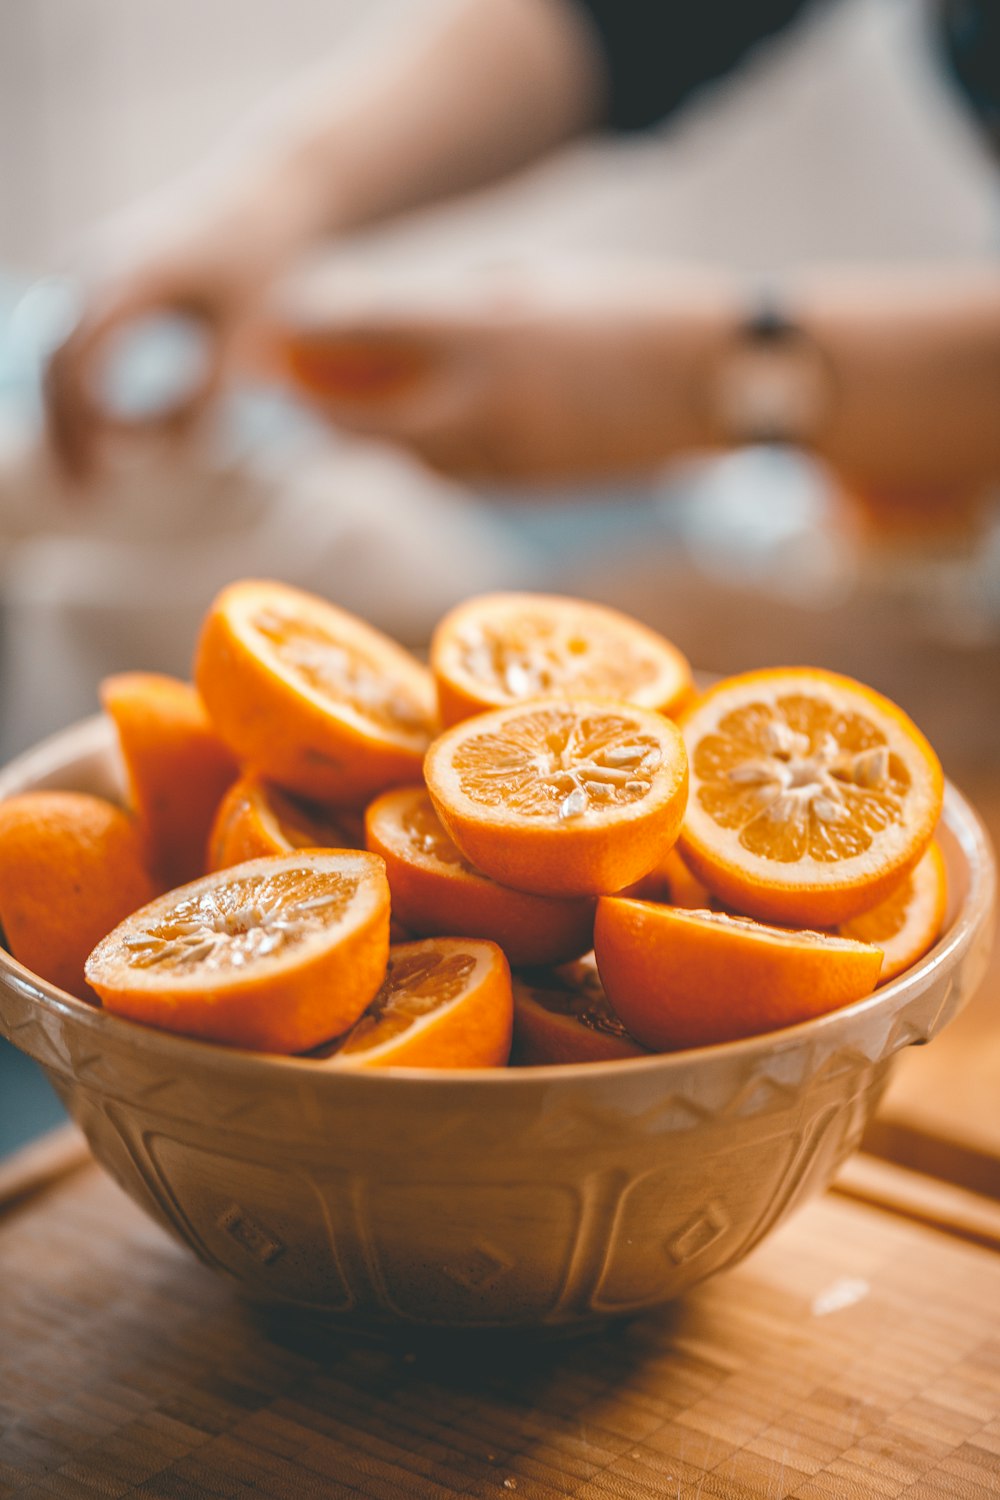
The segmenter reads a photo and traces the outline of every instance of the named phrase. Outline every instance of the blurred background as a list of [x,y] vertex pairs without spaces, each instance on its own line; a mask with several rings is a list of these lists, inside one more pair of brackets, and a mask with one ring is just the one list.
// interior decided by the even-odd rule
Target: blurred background
[[[94,708],[97,680],[114,669],[144,667],[186,674],[196,625],[212,593],[231,577],[264,573],[314,588],[418,647],[448,604],[486,587],[526,587],[581,594],[626,608],[671,636],[700,668],[717,672],[795,660],[831,666],[860,676],[902,702],[932,738],[953,777],[987,803],[997,768],[1000,684],[1000,532],[996,495],[984,494],[971,521],[916,538],[861,522],[832,475],[802,453],[764,444],[712,459],[686,459],[648,477],[556,491],[456,483],[397,449],[341,435],[309,414],[284,390],[247,382],[227,394],[207,439],[181,455],[137,451],[84,509],[66,500],[41,441],[40,370],[72,311],[73,273],[93,226],[192,166],[262,98],[335,49],[362,58],[430,9],[424,0],[72,0],[15,0],[0,7],[0,746],[5,758]],[[635,256],[734,268],[772,280],[814,263],[991,266],[1000,245],[1000,171],[930,43],[925,6],[912,0],[835,0],[817,5],[724,80],[702,90],[663,126],[629,136],[596,135],[497,186],[350,238],[327,256],[332,277],[435,277],[579,257]],[[0,1064],[0,1137],[27,1138],[53,1108],[25,1070]],[[133,355],[132,378],[156,380],[177,352],[156,340]]]

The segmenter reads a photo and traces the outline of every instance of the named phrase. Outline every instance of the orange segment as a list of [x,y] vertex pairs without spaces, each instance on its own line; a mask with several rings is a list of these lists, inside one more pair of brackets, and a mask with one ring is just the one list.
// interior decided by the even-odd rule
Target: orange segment
[[936,755],[912,721],[888,699],[849,678],[817,669],[785,668],[753,672],[721,681],[680,716],[691,765],[691,794],[678,848],[691,871],[725,904],[766,920],[829,927],[845,921],[883,900],[926,851],[941,810],[944,778]]
[[415,935],[453,935],[489,939],[501,945],[511,965],[539,965],[563,962],[587,952],[592,944],[594,904],[592,899],[563,899],[530,894],[503,886],[477,871],[461,854],[439,820],[425,788],[391,790],[371,804],[366,812],[367,846],[385,859],[394,917]]
[[895,977],[920,959],[932,947],[943,927],[947,901],[947,874],[942,851],[935,840],[914,869],[888,897],[872,910],[842,925],[838,930],[839,935],[874,944],[883,950],[884,959],[880,975],[880,984]]
[[510,973],[503,952],[492,942],[465,939],[437,938],[392,947],[385,982],[363,1015],[347,1035],[320,1053],[335,1067],[387,1067],[470,1068],[504,1066],[510,1053],[513,1006]]
[[418,781],[422,759],[436,725],[435,693],[429,672],[399,645],[357,618],[316,597],[276,582],[242,581],[223,590],[207,614],[197,648],[195,678],[216,729],[247,768],[302,796],[341,806],[358,806],[388,786]]
[[691,672],[686,658],[671,642],[615,609],[577,599],[528,593],[506,593],[473,597],[442,618],[431,639],[430,662],[437,684],[441,721],[448,726],[474,714],[549,695],[611,698],[670,714],[691,692]]
[[220,800],[239,772],[232,754],[213,729],[201,699],[193,686],[170,676],[130,671],[105,678],[100,686],[101,701],[115,726],[139,827],[147,843],[149,864],[165,889],[179,885],[204,873],[206,838]]
[[544,973],[523,976],[514,982],[514,1029],[516,1062],[525,1066],[606,1061],[647,1055],[647,1050],[634,1040],[610,1006],[592,957]]
[[678,835],[687,793],[687,765],[683,742],[677,727],[662,715],[630,705],[588,699],[552,699],[519,705],[466,720],[445,732],[432,746],[425,760],[425,779],[436,810],[460,850],[474,866],[503,885],[547,895],[580,896],[618,890],[641,877],[655,865]]
[[595,954],[600,975],[613,1008],[631,1033],[649,1048],[659,1050],[700,1046],[757,1034],[811,1019],[865,997],[877,984],[883,954],[877,947],[842,937],[770,927],[746,918],[705,911],[692,911],[622,898],[601,898],[595,925]]
[[84,964],[92,947],[126,915],[152,898],[156,890],[144,864],[144,844],[133,819],[103,798],[69,791],[36,792],[21,794],[0,803],[0,920],[9,950],[27,969],[79,998],[93,999],[84,977]]
[[363,848],[363,831],[355,814],[345,813],[335,818],[324,810],[295,799],[250,772],[235,782],[219,805],[208,840],[207,869],[214,871],[266,855],[283,854],[302,848]]
[[303,851],[293,855],[262,858],[208,876],[159,898],[125,920],[93,950],[85,974],[107,1009],[137,1021],[239,1047],[285,1053],[307,1050],[351,1026],[378,990],[384,976],[388,950],[389,895],[381,859],[364,852]]

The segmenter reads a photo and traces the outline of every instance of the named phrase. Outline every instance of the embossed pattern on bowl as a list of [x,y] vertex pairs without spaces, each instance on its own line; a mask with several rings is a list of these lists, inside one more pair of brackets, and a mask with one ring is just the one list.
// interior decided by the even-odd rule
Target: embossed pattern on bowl
[[[489,1072],[334,1073],[306,1060],[265,1058],[159,1032],[114,1017],[58,991],[0,952],[0,1032],[40,1062],[105,1168],[147,1212],[251,1296],[317,1310],[356,1326],[565,1327],[654,1307],[739,1260],[794,1208],[825,1185],[861,1136],[900,1048],[931,1039],[972,994],[988,961],[996,872],[985,833],[970,806],[949,786],[941,837],[952,885],[947,931],[926,960],[864,1002],[777,1034],[700,1050],[625,1062]],[[34,786],[68,786],[118,796],[120,784],[109,725],[96,718],[58,735],[0,772],[0,796]]]

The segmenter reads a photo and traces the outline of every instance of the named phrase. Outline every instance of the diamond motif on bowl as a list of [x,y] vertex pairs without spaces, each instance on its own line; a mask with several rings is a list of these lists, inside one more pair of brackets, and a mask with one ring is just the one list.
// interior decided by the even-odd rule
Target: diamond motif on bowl
[[442,1270],[454,1282],[472,1291],[481,1291],[496,1284],[500,1277],[513,1267],[514,1262],[486,1245],[477,1245],[460,1263],[443,1265]]
[[217,1225],[262,1264],[269,1265],[280,1256],[285,1247],[281,1241],[263,1229],[236,1204],[232,1204],[218,1218]]
[[717,1202],[710,1202],[671,1238],[666,1243],[666,1248],[673,1261],[679,1265],[684,1264],[701,1254],[730,1228],[730,1222],[722,1205]]

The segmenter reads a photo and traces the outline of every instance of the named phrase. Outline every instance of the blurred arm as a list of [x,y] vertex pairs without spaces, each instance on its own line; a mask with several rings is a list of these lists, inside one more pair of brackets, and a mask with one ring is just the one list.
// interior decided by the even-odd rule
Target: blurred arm
[[[563,264],[554,276],[498,277],[450,301],[390,310],[374,305],[367,316],[353,303],[325,308],[322,323],[302,336],[303,387],[338,426],[403,442],[440,469],[472,477],[559,481],[649,469],[681,453],[782,438],[817,452],[852,489],[906,504],[944,505],[1000,479],[1000,273],[989,268],[818,270],[789,284],[781,300],[789,331],[786,341],[747,337],[752,290],[735,274],[703,268],[631,264],[575,273]],[[354,384],[338,375],[338,350],[377,350],[376,379]],[[733,372],[738,373],[744,419],[734,419]]]
[[866,492],[917,503],[923,497],[943,500],[1000,481],[1000,273],[991,267],[814,271],[789,288],[789,303],[797,323],[825,358],[830,374],[829,398],[811,444],[848,484]]
[[242,192],[253,214],[262,205],[283,204],[286,235],[298,243],[352,229],[485,183],[521,167],[599,121],[604,105],[603,70],[596,39],[572,0],[453,0],[420,17],[395,43],[360,67],[349,59],[322,70],[303,96],[302,80],[296,86],[297,97],[276,100],[251,130],[249,168]]
[[158,423],[181,433],[202,413],[219,384],[266,286],[307,246],[324,236],[343,233],[510,172],[597,121],[603,109],[602,67],[595,34],[570,0],[451,0],[387,47],[363,59],[347,56],[276,100],[226,146],[179,183],[132,209],[104,231],[96,248],[86,305],[78,325],[49,361],[46,383],[47,413],[54,450],[66,473],[82,480],[94,473],[101,436],[116,424],[95,393],[102,360],[116,331],[145,315],[177,314],[196,320],[208,337],[206,372],[200,387]]

